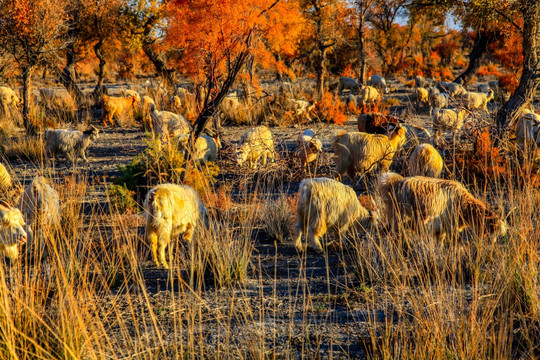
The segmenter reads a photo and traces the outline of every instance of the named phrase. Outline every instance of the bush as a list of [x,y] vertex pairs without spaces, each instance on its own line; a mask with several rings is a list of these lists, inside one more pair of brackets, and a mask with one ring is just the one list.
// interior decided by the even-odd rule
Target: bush
[[135,192],[128,189],[125,185],[121,185],[109,184],[107,191],[107,195],[110,203],[118,212],[123,213],[135,213],[137,210],[137,204],[133,198]]
[[322,95],[321,100],[315,103],[315,108],[314,113],[320,120],[325,122],[332,123],[340,125],[347,121],[347,117],[346,115],[347,109],[344,103],[342,103],[337,95],[333,95],[332,93],[327,92]]
[[217,165],[210,163],[199,169],[191,163],[187,167],[183,154],[178,148],[177,144],[173,142],[163,144],[161,140],[148,137],[146,141],[147,148],[139,155],[134,158],[131,163],[125,166],[119,166],[119,169],[122,174],[119,178],[115,180],[115,184],[124,186],[131,191],[138,191],[139,187],[153,186],[158,184],[169,183],[182,183],[191,186],[200,194],[205,193],[209,187],[214,185],[219,169]]

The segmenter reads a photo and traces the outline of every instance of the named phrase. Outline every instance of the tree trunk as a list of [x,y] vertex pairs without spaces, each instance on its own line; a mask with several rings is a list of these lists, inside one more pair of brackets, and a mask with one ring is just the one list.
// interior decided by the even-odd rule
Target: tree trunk
[[26,66],[22,68],[23,94],[23,107],[22,111],[23,123],[25,128],[28,135],[34,135],[37,133],[37,129],[35,125],[32,121],[30,117],[30,101],[31,75],[33,70],[33,66]]
[[152,62],[155,68],[157,73],[163,80],[164,84],[167,89],[171,94],[175,92],[173,77],[172,79],[173,70],[168,68],[165,62],[161,56],[153,49],[151,40],[146,40],[143,44],[143,52],[147,55],[148,59]]
[[501,107],[497,113],[496,120],[498,135],[502,138],[508,129],[513,127],[521,112],[523,106],[531,102],[535,94],[536,90],[540,85],[540,3],[536,0],[522,0],[520,10],[523,16],[522,46],[523,50],[523,69],[519,84],[516,90],[505,104]]
[[473,47],[469,56],[469,63],[467,69],[453,81],[453,82],[464,85],[468,84],[479,69],[482,55],[486,52],[488,45],[492,43],[495,37],[493,33],[484,31],[478,31]]
[[68,92],[73,98],[77,104],[80,109],[84,96],[82,92],[77,85],[75,81],[75,66],[77,62],[76,56],[75,54],[74,43],[70,43],[66,49],[66,65],[64,68],[60,77],[60,81],[64,86]]
[[327,47],[320,43],[316,56],[315,65],[316,81],[317,79],[316,86],[316,92],[317,98],[319,101],[322,97],[324,92],[324,81],[326,73],[326,59]]
[[106,63],[106,61],[104,57],[101,52],[101,51],[103,44],[103,39],[100,39],[98,43],[94,46],[94,51],[96,56],[99,60],[99,67],[98,78],[97,82],[96,87],[101,92],[104,80],[104,70]]
[[360,72],[360,76],[359,81],[361,85],[365,85],[366,69],[366,63],[365,44],[364,33],[365,25],[365,21],[363,17],[360,20],[360,21],[358,29],[359,43],[359,56]]
[[98,79],[95,87],[93,93],[94,99],[94,103],[97,104],[100,100],[103,94],[104,70],[106,64],[106,60],[101,52],[103,45],[103,39],[100,39],[94,47],[94,52],[99,61]]

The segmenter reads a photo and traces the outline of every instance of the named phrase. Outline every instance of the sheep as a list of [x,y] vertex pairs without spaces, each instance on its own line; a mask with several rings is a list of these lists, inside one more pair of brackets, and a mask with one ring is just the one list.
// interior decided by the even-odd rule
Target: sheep
[[517,123],[516,132],[516,141],[521,150],[528,153],[534,163],[540,164],[540,115],[529,112],[525,112],[520,117]]
[[25,230],[26,223],[24,221],[23,215],[19,209],[13,208],[5,202],[1,201],[0,204],[0,253],[12,261],[18,260],[19,252],[19,247],[27,241],[27,234]]
[[[220,142],[218,137],[213,137],[206,135],[202,135],[197,138],[193,151],[192,150],[191,159],[203,165],[209,162],[215,162],[217,158],[217,154],[218,150],[221,146],[221,142]],[[176,141],[177,141],[181,150],[187,150],[187,146],[190,136],[191,135],[180,135],[176,137]]]
[[89,162],[86,156],[86,149],[92,141],[96,140],[99,136],[99,130],[92,126],[90,129],[83,132],[78,130],[60,129],[45,129],[45,149],[48,158],[52,155],[56,158],[57,154],[60,153],[66,154],[72,161],[76,165],[78,158],[82,157],[85,162]]
[[428,84],[428,82],[424,77],[420,76],[416,76],[415,79],[415,87],[418,88],[425,88]]
[[262,165],[266,165],[267,160],[269,157],[272,161],[275,157],[274,144],[273,136],[269,129],[265,126],[259,126],[253,129],[252,129],[243,135],[240,141],[240,147],[237,152],[236,155],[238,165],[242,165],[246,161],[251,169],[256,169],[259,162],[262,162]]
[[353,132],[347,133],[342,130],[337,133],[332,142],[332,146],[336,156],[336,170],[341,178],[346,171],[353,182],[357,173],[366,174],[379,170],[383,172],[387,172],[392,162],[395,152],[406,142],[406,132],[405,128],[401,126],[397,126],[391,136],[358,132]]
[[302,234],[307,233],[308,241],[315,250],[320,253],[324,251],[319,240],[329,229],[333,230],[339,237],[352,226],[359,225],[365,228],[376,223],[376,216],[361,205],[353,189],[337,181],[327,178],[316,178],[312,179],[304,179],[300,184],[298,195],[297,216],[297,221],[294,227],[296,232],[295,245],[299,251],[305,250],[307,244],[302,244]]
[[183,235],[183,240],[187,242],[190,248],[192,247],[192,239],[196,228],[202,223],[207,226],[208,224],[208,212],[194,189],[186,185],[167,184],[163,184],[154,187],[148,193],[144,202],[144,206],[146,221],[146,239],[151,248],[153,260],[157,267],[163,266],[166,269],[170,268],[165,256],[165,251],[169,246],[169,254],[172,250],[169,245],[172,237]]
[[149,106],[152,119],[152,128],[163,137],[173,139],[181,135],[186,135],[190,133],[192,129],[191,124],[181,115],[167,111],[158,111],[153,100],[149,97],[147,97],[144,104]]
[[435,108],[433,116],[433,126],[435,130],[435,141],[437,141],[444,132],[449,130],[453,132],[453,136],[454,140],[458,131],[462,128],[466,114],[466,110],[450,109],[441,109]]
[[20,105],[21,102],[19,98],[16,94],[14,90],[8,87],[2,86],[0,86],[0,102],[5,110],[9,105],[11,105],[16,107]]
[[13,182],[11,177],[8,171],[4,165],[0,163],[0,190],[4,192],[12,188],[13,186]]
[[342,95],[343,91],[344,90],[348,90],[352,93],[358,93],[360,90],[360,85],[355,79],[348,77],[341,77],[339,80],[338,95]]
[[124,113],[130,109],[135,107],[137,103],[141,100],[138,94],[136,93],[127,97],[110,97],[107,95],[103,95],[102,98],[103,106],[102,121],[105,126],[107,126],[107,122],[109,122],[111,126],[114,125],[113,118],[114,115],[119,115]]
[[470,110],[475,109],[479,109],[483,110],[487,112],[487,103],[494,98],[494,93],[492,89],[489,89],[487,93],[479,92],[473,92],[465,91],[461,96],[461,98],[464,103],[466,108]]
[[309,120],[309,114],[315,107],[315,105],[308,102],[309,101],[293,99],[288,99],[287,102],[288,103],[288,107],[295,111],[296,116],[306,116]]
[[[26,230],[28,235],[27,252],[38,251],[42,254],[44,247],[44,235],[51,229],[59,223],[60,217],[59,209],[60,205],[58,193],[51,187],[48,180],[42,176],[34,177],[32,182],[26,187],[19,201],[19,205],[25,221],[27,225]],[[34,239],[34,234],[37,230],[38,236]]]
[[403,151],[407,154],[412,153],[415,147],[423,143],[431,142],[432,136],[431,132],[423,127],[413,125],[405,124],[400,125],[405,128],[406,132],[406,142],[402,147]]
[[409,172],[411,176],[422,176],[439,178],[444,165],[443,160],[440,154],[431,144],[421,144],[416,147],[409,158]]
[[375,75],[376,74],[372,75],[368,84],[384,94],[387,94],[389,91],[386,81],[383,76]]
[[490,89],[490,86],[487,84],[477,84],[477,90],[479,93],[483,93],[487,94]]
[[359,96],[357,101],[358,105],[366,105],[369,101],[369,103],[373,104],[380,99],[380,95],[376,88],[369,86],[364,86],[361,91],[361,95]]
[[422,87],[416,87],[415,90],[415,99],[418,105],[421,106],[429,104],[429,91],[426,89]]
[[428,115],[432,116],[433,112],[434,109],[437,108],[441,109],[449,106],[450,99],[448,94],[444,93],[439,93],[431,92],[430,95],[430,114]]
[[298,148],[296,152],[296,155],[300,160],[303,166],[306,167],[310,163],[316,160],[319,154],[322,150],[322,143],[319,139],[315,138],[315,133],[312,129],[308,129],[300,133],[297,140]]
[[373,134],[388,134],[391,129],[396,125],[402,121],[394,116],[377,113],[367,113],[365,114],[360,114],[357,119],[357,123],[358,131]]
[[489,233],[495,236],[505,236],[507,229],[507,225],[495,212],[491,210],[480,200],[475,198],[461,183],[455,181],[418,176],[401,179],[390,177],[389,181],[379,180],[377,189],[383,200],[386,218],[392,231],[396,231],[399,225],[414,231],[430,228],[439,240],[443,240],[448,236],[459,235],[466,227],[470,227],[479,238]]
[[450,95],[451,97],[455,97],[465,92],[465,90],[463,86],[459,84],[452,82],[446,82],[444,81],[439,83],[439,85],[443,91],[444,91]]

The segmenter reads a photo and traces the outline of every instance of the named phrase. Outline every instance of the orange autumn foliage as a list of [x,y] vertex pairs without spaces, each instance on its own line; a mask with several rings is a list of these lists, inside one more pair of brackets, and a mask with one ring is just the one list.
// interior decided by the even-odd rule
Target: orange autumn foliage
[[509,73],[511,74],[505,74],[498,77],[498,80],[501,88],[506,91],[512,93],[516,90],[519,84],[518,76],[513,73]]
[[296,40],[303,27],[303,20],[295,2],[276,2],[272,0],[239,1],[233,0],[177,0],[171,2],[168,8],[171,20],[167,31],[166,42],[173,47],[184,49],[184,55],[179,61],[183,70],[197,80],[203,80],[209,75],[216,79],[228,72],[232,62],[241,54],[248,53],[253,56],[258,65],[268,68],[278,68],[281,72],[287,69],[278,58],[286,58],[296,56]]
[[347,116],[346,114],[347,110],[345,104],[341,102],[338,96],[329,92],[325,92],[322,96],[321,100],[315,103],[314,113],[320,120],[325,122],[332,123],[340,125],[344,124],[347,120]]

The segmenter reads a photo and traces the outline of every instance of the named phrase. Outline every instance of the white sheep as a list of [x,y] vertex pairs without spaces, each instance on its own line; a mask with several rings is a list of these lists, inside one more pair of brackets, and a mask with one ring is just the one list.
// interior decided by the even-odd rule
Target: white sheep
[[1,201],[0,204],[0,253],[14,262],[19,257],[19,247],[27,241],[27,234],[25,230],[25,224],[23,216],[20,210],[12,207],[5,202]]
[[528,154],[528,156],[534,163],[538,163],[540,166],[540,115],[528,111],[523,113],[518,120],[516,130],[516,141],[520,149]]
[[90,143],[99,137],[99,130],[92,126],[91,128],[83,132],[78,130],[60,129],[49,129],[45,130],[45,149],[48,157],[53,156],[56,158],[57,154],[60,153],[67,155],[74,164],[76,165],[78,158],[82,157],[85,162],[88,162],[85,152]]
[[[59,223],[60,217],[60,205],[58,193],[51,186],[46,178],[38,176],[26,187],[19,201],[19,206],[27,225],[27,231],[28,237],[27,252],[38,251],[39,254],[43,253],[45,243],[44,240],[45,235]],[[37,236],[33,235],[37,232]]]
[[275,158],[274,142],[272,133],[270,131],[266,126],[259,126],[252,129],[243,135],[240,141],[240,147],[238,150],[236,155],[238,164],[241,165],[246,161],[252,169],[256,169],[259,162],[261,162],[265,166],[268,158],[272,160]]
[[16,107],[20,105],[20,100],[13,89],[4,86],[0,86],[0,102],[3,108],[3,109],[7,109],[8,106],[12,106]]
[[467,113],[465,110],[451,109],[441,109],[435,108],[433,115],[433,126],[435,130],[435,141],[437,141],[445,131],[452,131],[454,140],[457,133],[462,127],[464,123],[465,117]]
[[351,132],[339,131],[334,138],[332,142],[332,146],[336,157],[336,171],[341,177],[347,172],[350,178],[354,181],[356,174],[367,174],[378,171],[387,172],[391,164],[396,151],[406,142],[406,129],[398,125],[390,137],[385,135],[375,134],[370,134],[359,132]]
[[377,89],[371,86],[364,86],[361,91],[361,93],[359,97],[358,98],[357,103],[360,107],[360,105],[366,105],[369,101],[370,105],[375,103],[380,99],[380,95]]
[[375,88],[380,92],[386,95],[389,91],[385,78],[379,75],[375,75],[372,75],[368,84],[369,85]]
[[6,168],[1,162],[0,165],[0,190],[4,192],[12,188],[13,186],[13,182],[10,174]]
[[388,226],[395,232],[401,228],[408,229],[418,232],[424,230],[432,231],[440,240],[444,240],[447,235],[458,236],[463,229],[470,227],[479,238],[489,233],[495,236],[505,236],[507,229],[507,225],[495,212],[491,210],[480,200],[475,198],[461,183],[455,181],[419,176],[400,179],[392,176],[386,180],[378,180],[378,192],[382,197]]
[[[193,151],[192,149],[191,159],[203,165],[209,162],[215,162],[217,158],[217,154],[218,150],[221,146],[221,142],[220,142],[218,137],[213,137],[206,135],[202,135],[197,138],[195,145]],[[181,150],[185,151],[187,148],[187,144],[191,135],[180,135],[176,137],[176,141],[177,141]]]
[[344,90],[348,90],[351,92],[358,93],[360,89],[360,85],[355,79],[348,77],[341,77],[339,80],[338,95],[342,95],[343,91]]
[[439,86],[452,97],[455,97],[465,92],[465,90],[463,86],[459,84],[452,82],[446,82],[444,81],[439,83]]
[[309,119],[309,114],[315,107],[315,105],[308,102],[309,101],[293,99],[289,99],[287,100],[288,108],[289,108],[295,112],[296,116],[304,116]]
[[421,106],[428,105],[429,103],[429,91],[426,89],[422,87],[416,87],[415,90],[415,99],[418,105]]
[[153,100],[149,97],[145,97],[144,102],[145,106],[149,106],[152,121],[152,127],[159,135],[168,139],[173,139],[181,135],[186,135],[190,133],[192,129],[191,125],[182,115],[167,111],[158,111]]
[[[445,93],[441,93],[433,91],[431,92],[430,93],[430,116],[432,116],[434,108],[435,109],[436,108],[440,109],[445,108],[449,106],[450,100],[449,95]],[[435,88],[430,88],[430,90],[434,89]]]
[[466,108],[470,110],[477,109],[484,110],[482,111],[487,111],[487,103],[494,98],[494,93],[492,89],[488,89],[487,93],[479,92],[475,92],[465,91],[461,96],[462,101],[463,101]]
[[151,248],[152,255],[154,262],[158,267],[162,265],[166,269],[170,268],[166,259],[165,252],[168,246],[171,254],[171,249],[169,245],[173,237],[183,235],[183,239],[191,247],[195,229],[199,226],[202,221],[207,227],[208,223],[207,210],[201,201],[198,195],[193,188],[185,185],[167,184],[163,184],[155,187],[150,190],[145,198],[144,205],[146,221],[146,239]]
[[295,245],[297,249],[301,251],[305,250],[306,245],[302,244],[302,234],[307,233],[308,242],[317,251],[322,253],[323,249],[319,240],[328,230],[333,230],[340,239],[342,234],[348,230],[350,226],[361,225],[364,229],[376,221],[376,216],[371,213],[361,205],[353,189],[337,181],[327,178],[315,178],[313,179],[305,179],[301,181],[298,195],[297,216],[297,221],[295,225],[296,234]]
[[426,88],[424,87],[428,86],[428,82],[424,77],[420,76],[416,76],[414,80],[415,80],[415,87]]
[[412,176],[424,176],[437,178],[440,177],[444,164],[443,160],[439,152],[430,144],[421,144],[416,147],[409,158],[409,174]]
[[297,140],[297,148],[296,155],[300,160],[304,167],[310,163],[316,160],[318,155],[322,150],[322,142],[315,137],[315,133],[312,129],[308,129],[300,133]]
[[490,86],[487,84],[477,84],[477,90],[479,93],[483,93],[487,94],[490,89]]

